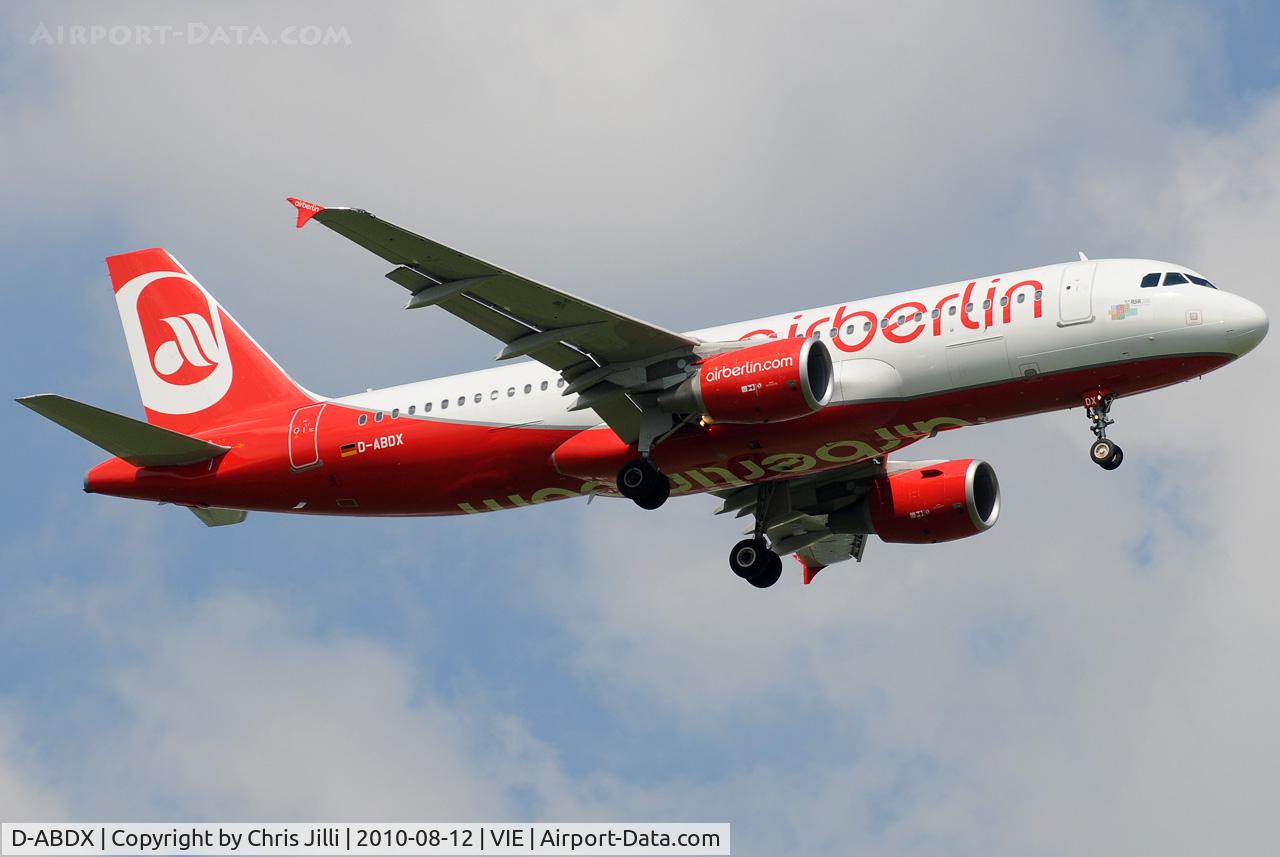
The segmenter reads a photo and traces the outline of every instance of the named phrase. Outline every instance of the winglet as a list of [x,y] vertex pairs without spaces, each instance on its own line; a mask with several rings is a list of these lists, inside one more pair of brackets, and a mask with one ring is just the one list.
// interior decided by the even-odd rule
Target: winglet
[[326,209],[322,206],[293,197],[290,197],[286,200],[297,209],[297,219],[296,228],[301,228],[313,217]]
[[809,585],[820,571],[824,569],[826,566],[818,564],[811,565],[797,554],[795,557],[802,567],[803,575],[803,585]]

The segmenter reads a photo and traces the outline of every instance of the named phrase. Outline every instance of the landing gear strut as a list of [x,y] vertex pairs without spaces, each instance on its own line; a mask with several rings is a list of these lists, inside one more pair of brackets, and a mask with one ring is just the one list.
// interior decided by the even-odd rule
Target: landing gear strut
[[669,497],[671,485],[667,476],[648,458],[639,458],[629,462],[620,469],[616,480],[619,492],[642,508],[649,510],[656,509],[664,504]]
[[756,588],[768,588],[779,580],[782,570],[782,561],[778,554],[769,547],[764,536],[774,485],[767,483],[759,486],[756,503],[755,528],[753,535],[737,543],[730,552],[729,564],[734,573]]
[[1092,460],[1105,470],[1113,470],[1119,467],[1124,457],[1122,449],[1106,437],[1107,427],[1115,423],[1109,416],[1113,398],[1111,394],[1087,395],[1085,401],[1086,414],[1091,421],[1091,430],[1097,439],[1092,446],[1090,454]]

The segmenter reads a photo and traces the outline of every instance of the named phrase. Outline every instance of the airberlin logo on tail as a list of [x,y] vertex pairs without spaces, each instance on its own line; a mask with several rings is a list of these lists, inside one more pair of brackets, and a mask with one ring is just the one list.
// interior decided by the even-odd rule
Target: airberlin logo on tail
[[153,353],[153,365],[158,374],[165,376],[175,375],[186,364],[196,367],[209,367],[222,362],[222,352],[209,323],[204,316],[197,313],[187,313],[179,316],[161,318],[160,321],[167,325],[175,338],[162,343]]
[[186,273],[159,271],[139,275],[120,288],[116,294],[118,307],[143,402],[148,409],[167,414],[187,414],[199,412],[219,402],[230,387],[233,375],[231,361],[222,326],[222,313],[216,302]]

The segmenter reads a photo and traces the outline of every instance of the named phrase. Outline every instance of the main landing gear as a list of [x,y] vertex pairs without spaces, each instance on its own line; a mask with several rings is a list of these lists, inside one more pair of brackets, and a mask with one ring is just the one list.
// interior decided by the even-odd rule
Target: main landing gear
[[766,482],[757,489],[755,516],[755,527],[752,536],[737,543],[730,552],[729,564],[732,571],[756,588],[769,588],[779,580],[782,572],[782,561],[779,555],[770,548],[764,536],[770,506],[775,486]]
[[1120,447],[1106,437],[1106,428],[1115,422],[1108,417],[1114,396],[1108,394],[1086,396],[1085,401],[1086,414],[1091,421],[1091,430],[1097,439],[1092,446],[1090,454],[1093,461],[1105,470],[1115,470],[1123,462],[1124,454]]
[[764,538],[757,536],[741,540],[730,552],[729,563],[734,573],[755,587],[764,589],[774,585],[780,578],[782,571],[782,561],[778,554],[768,547]]
[[667,476],[648,458],[639,458],[629,462],[620,469],[616,480],[619,492],[642,508],[649,510],[656,509],[663,505],[669,497],[671,485]]

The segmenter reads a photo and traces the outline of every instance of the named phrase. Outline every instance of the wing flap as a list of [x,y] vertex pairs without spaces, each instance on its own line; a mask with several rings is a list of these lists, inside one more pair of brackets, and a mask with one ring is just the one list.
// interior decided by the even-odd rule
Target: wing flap
[[16,399],[19,403],[127,462],[140,467],[185,465],[211,460],[227,452],[230,448],[211,443],[54,394],[40,394]]

